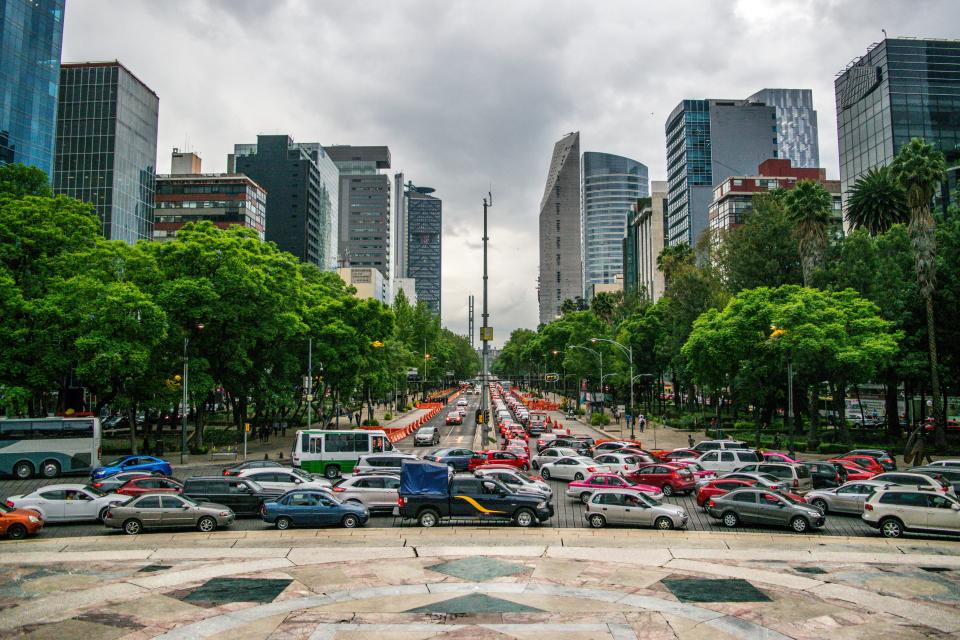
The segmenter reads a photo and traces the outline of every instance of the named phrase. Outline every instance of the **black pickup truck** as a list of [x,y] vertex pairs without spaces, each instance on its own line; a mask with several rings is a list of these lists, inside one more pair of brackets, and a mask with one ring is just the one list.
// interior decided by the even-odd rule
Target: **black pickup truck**
[[446,465],[417,461],[404,461],[402,468],[399,501],[399,515],[406,519],[415,519],[422,527],[434,527],[444,519],[512,520],[517,526],[525,527],[548,520],[553,514],[553,506],[540,496],[514,492],[498,480],[465,474],[450,476]]

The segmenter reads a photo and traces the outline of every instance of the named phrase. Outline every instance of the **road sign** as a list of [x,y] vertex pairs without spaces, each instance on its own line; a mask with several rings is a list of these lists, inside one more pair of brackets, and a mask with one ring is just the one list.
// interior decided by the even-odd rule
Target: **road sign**
[[488,342],[493,340],[493,327],[486,326],[480,328],[480,337],[481,341]]
[[550,382],[554,382],[558,380],[559,380],[559,374],[555,373],[549,373],[545,375],[545,381]]

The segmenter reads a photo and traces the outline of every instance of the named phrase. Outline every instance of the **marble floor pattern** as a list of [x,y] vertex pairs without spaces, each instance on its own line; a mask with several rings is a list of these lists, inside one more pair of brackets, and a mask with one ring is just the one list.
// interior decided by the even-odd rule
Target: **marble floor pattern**
[[499,545],[394,547],[324,546],[256,547],[237,549],[204,546],[201,551],[147,547],[110,552],[28,551],[0,543],[0,638],[114,640],[211,638],[221,640],[391,640],[513,639],[520,640],[800,639],[883,639],[960,638],[960,543],[945,543],[911,550],[892,546],[858,547],[799,542],[788,549],[766,540],[744,551],[667,538],[619,539],[614,546]]

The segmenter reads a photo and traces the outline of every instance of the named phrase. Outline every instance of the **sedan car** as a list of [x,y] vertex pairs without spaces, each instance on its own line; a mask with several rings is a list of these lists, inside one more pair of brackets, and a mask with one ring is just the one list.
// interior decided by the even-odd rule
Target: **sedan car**
[[463,417],[459,411],[452,411],[447,414],[445,420],[445,424],[450,425],[461,425],[463,422]]
[[897,466],[894,455],[890,451],[879,449],[854,449],[840,457],[848,458],[852,456],[867,456],[874,459],[880,464],[884,471],[897,471]]
[[619,452],[601,454],[594,457],[597,462],[607,465],[612,468],[615,472],[625,474],[635,471],[645,462],[635,456],[628,454],[624,454]]
[[936,467],[930,466],[925,467],[919,467],[908,469],[909,473],[916,473],[926,475],[935,478],[942,479],[947,482],[952,486],[954,493],[960,495],[960,468],[956,468],[940,466]]
[[950,467],[960,468],[960,460],[939,460],[927,464],[926,467],[937,467],[941,466]]
[[918,473],[900,472],[889,472],[879,474],[872,479],[875,481],[882,482],[886,484],[894,484],[904,486],[910,486],[935,492],[944,493],[953,493],[952,485],[941,477],[932,477],[928,475]]
[[849,461],[875,474],[879,474],[885,471],[882,465],[874,458],[870,456],[864,455],[851,454],[839,457],[838,459],[842,461],[845,460]]
[[656,486],[632,483],[616,473],[596,473],[583,480],[570,482],[565,494],[569,497],[578,499],[585,504],[596,490],[614,488],[626,491],[639,492],[658,499],[663,497],[663,492]]
[[756,483],[759,488],[765,488],[774,491],[785,492],[789,490],[789,482],[772,475],[764,473],[736,472],[732,472],[721,475],[721,479],[739,479],[750,480]]
[[106,477],[125,471],[142,471],[167,476],[172,475],[172,468],[170,463],[162,459],[150,456],[136,455],[132,455],[122,457],[107,464],[93,470],[90,477],[95,480]]
[[568,480],[581,480],[597,472],[610,472],[610,468],[588,457],[576,456],[564,456],[555,461],[542,464],[540,468],[540,474],[546,480],[553,478]]
[[474,454],[473,450],[461,448],[442,448],[436,450],[430,454],[423,456],[423,459],[447,465],[458,471],[466,471],[470,461]]
[[584,517],[592,528],[601,528],[610,524],[641,526],[650,526],[663,530],[686,527],[688,515],[682,506],[665,504],[644,494],[614,489],[603,489],[596,492],[585,506]]
[[343,502],[329,494],[317,491],[304,491],[299,490],[286,493],[275,501],[264,503],[260,514],[264,521],[273,525],[280,530],[285,530],[293,526],[305,526],[340,525],[346,528],[354,528],[366,524],[370,516],[370,510],[361,504]]
[[474,474],[480,477],[491,477],[503,483],[510,489],[519,493],[528,493],[542,495],[545,501],[550,502],[553,496],[553,488],[540,477],[531,475],[516,468],[493,464],[479,467],[474,470]]
[[42,517],[35,511],[31,509],[19,509],[0,502],[0,534],[12,540],[19,540],[31,535],[37,534],[42,528],[44,523]]
[[530,461],[533,469],[539,469],[541,465],[550,462],[554,462],[559,459],[564,457],[581,455],[574,448],[556,447],[549,447],[533,456]]
[[665,461],[672,461],[690,459],[696,460],[702,454],[696,450],[683,448],[681,449],[677,449],[663,455],[662,458]]
[[440,438],[440,433],[439,429],[433,426],[423,426],[418,429],[414,435],[414,446],[419,446],[423,445],[432,446],[439,444]]
[[748,479],[720,478],[711,481],[704,485],[699,487],[696,494],[696,501],[699,507],[704,508],[707,501],[712,497],[722,495],[734,490],[752,487],[757,484],[756,480]]
[[311,474],[298,468],[264,468],[243,470],[238,477],[251,479],[268,491],[285,491],[293,489],[305,489],[330,490],[330,481],[321,476]]
[[527,470],[530,468],[529,461],[526,457],[515,452],[494,450],[477,451],[468,462],[468,470],[471,471],[480,466],[487,464],[496,464],[510,466],[523,470]]
[[797,533],[806,533],[811,529],[820,528],[825,524],[826,518],[824,514],[812,506],[794,500],[782,494],[760,489],[744,488],[711,498],[706,503],[707,512],[712,518],[720,519],[725,526],[732,528],[742,523],[763,525],[788,526]]
[[128,497],[112,493],[105,493],[89,485],[77,484],[59,484],[42,486],[30,493],[20,496],[10,496],[5,503],[11,507],[31,509],[39,513],[45,522],[69,522],[102,520],[110,505],[126,502]]
[[114,475],[90,482],[91,486],[105,493],[112,493],[125,484],[130,480],[134,478],[147,477],[156,477],[149,472],[137,471],[132,471],[128,472],[121,472]]
[[123,504],[111,506],[106,512],[103,522],[108,528],[118,528],[130,535],[137,535],[146,529],[163,528],[194,527],[201,532],[208,533],[222,526],[229,526],[235,519],[235,513],[226,506],[213,503],[200,503],[184,496],[146,494]]
[[824,513],[844,513],[860,515],[864,510],[863,506],[867,498],[878,489],[884,487],[886,483],[869,480],[849,481],[839,487],[811,491],[804,497],[809,504]]
[[279,462],[268,460],[251,460],[234,465],[223,470],[222,472],[224,476],[238,476],[243,471],[248,469],[263,468],[275,468],[287,466],[279,463]]
[[834,463],[842,466],[846,473],[847,481],[860,480],[864,480],[869,479],[877,475],[876,472],[869,471],[857,464],[849,460],[841,459],[831,459],[826,462]]
[[775,462],[791,464],[797,464],[799,461],[783,453],[770,451],[766,451],[762,453],[763,462]]
[[141,495],[145,493],[162,493],[179,494],[183,492],[183,485],[179,482],[163,477],[146,476],[132,479],[117,489],[116,493],[132,497]]
[[364,505],[370,510],[386,510],[391,511],[396,507],[399,495],[400,480],[399,476],[391,474],[365,474],[341,480],[333,486],[334,495],[343,502],[351,502]]
[[810,473],[813,489],[821,489],[834,488],[844,484],[847,480],[847,471],[841,464],[822,461],[804,462],[799,463],[808,468]]

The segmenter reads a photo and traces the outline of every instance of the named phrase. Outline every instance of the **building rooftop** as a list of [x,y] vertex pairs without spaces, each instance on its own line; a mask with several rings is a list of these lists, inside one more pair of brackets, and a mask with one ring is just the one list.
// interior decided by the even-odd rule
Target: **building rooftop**
[[122,63],[117,60],[111,61],[90,61],[66,63],[61,63],[61,68],[82,68],[105,67],[111,67],[116,66],[121,68],[152,94],[159,98],[158,94],[141,80],[127,67]]

